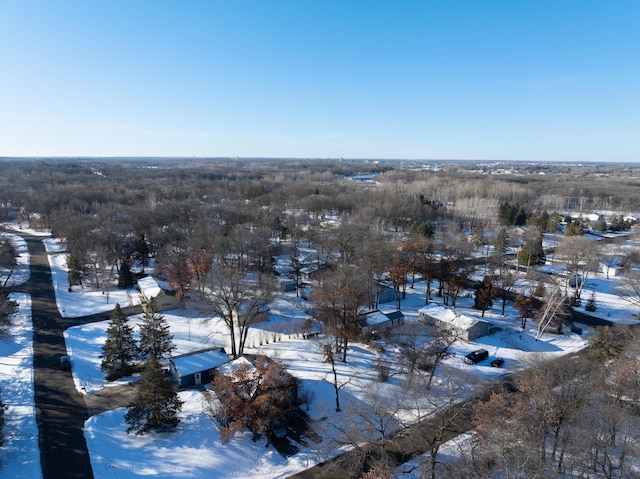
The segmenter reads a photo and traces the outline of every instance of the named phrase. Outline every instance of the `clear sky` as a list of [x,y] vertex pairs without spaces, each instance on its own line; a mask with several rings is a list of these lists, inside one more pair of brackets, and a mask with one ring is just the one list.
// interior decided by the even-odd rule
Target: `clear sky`
[[547,161],[640,161],[640,0],[254,0],[199,1],[131,0],[0,0],[0,156],[195,156],[345,158],[468,159]]

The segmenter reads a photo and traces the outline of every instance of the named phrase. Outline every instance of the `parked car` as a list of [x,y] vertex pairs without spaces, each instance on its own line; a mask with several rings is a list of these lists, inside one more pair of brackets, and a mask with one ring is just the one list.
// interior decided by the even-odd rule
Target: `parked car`
[[470,353],[465,356],[465,362],[468,364],[476,364],[488,358],[488,353],[486,350],[482,349],[478,349]]
[[287,431],[285,427],[278,421],[274,419],[275,420],[271,420],[270,425],[270,429],[273,436],[280,439],[286,437],[287,435]]
[[504,362],[505,362],[503,358],[499,357],[498,357],[494,359],[490,362],[491,366],[496,367],[498,368],[503,366]]
[[70,369],[71,367],[71,361],[70,356],[64,355],[59,358],[59,365],[60,369]]

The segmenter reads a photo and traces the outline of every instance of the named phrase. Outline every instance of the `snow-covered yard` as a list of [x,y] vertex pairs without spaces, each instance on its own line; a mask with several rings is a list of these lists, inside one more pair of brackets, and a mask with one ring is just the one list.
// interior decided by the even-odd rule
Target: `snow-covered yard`
[[[180,395],[186,403],[181,415],[182,421],[174,434],[152,434],[143,438],[126,435],[123,418],[125,410],[120,409],[92,417],[87,423],[85,433],[97,479],[113,476],[132,478],[150,475],[157,477],[226,477],[230,476],[275,478],[287,476],[327,458],[328,453],[315,449],[315,444],[295,444],[301,451],[286,459],[271,446],[265,448],[264,442],[252,442],[250,435],[237,437],[227,445],[221,442],[217,425],[208,417],[203,394],[196,391],[183,391]],[[286,325],[306,317],[292,293],[282,294],[272,305],[272,313],[268,322],[256,324],[250,334],[247,352],[267,354],[284,362],[290,372],[301,380],[303,388],[311,392],[314,398],[308,413],[312,420],[326,426],[336,417],[335,404],[330,365],[322,362],[322,340],[304,340],[287,332]],[[490,312],[484,317],[503,329],[499,333],[479,338],[475,343],[459,343],[454,346],[457,355],[449,360],[440,368],[441,374],[463,376],[470,392],[474,383],[484,382],[520,365],[528,353],[541,351],[551,355],[560,355],[583,348],[587,343],[586,336],[548,334],[540,341],[534,341],[535,328],[530,331],[519,331],[519,319]],[[352,381],[340,391],[343,408],[350,401],[367,401],[373,388],[392,398],[401,396],[403,383],[401,374],[380,386],[375,366],[379,353],[373,346],[360,343],[352,343],[346,364],[338,363],[339,382]],[[106,322],[69,328],[66,333],[67,344],[73,359],[73,371],[77,386],[89,394],[108,386],[99,368],[99,355],[106,336]],[[185,311],[173,310],[164,313],[171,327],[178,354],[209,347],[227,345],[223,327],[217,321],[203,322],[208,317],[189,310]],[[488,349],[491,357],[500,356],[506,360],[505,369],[492,368],[487,362],[472,367],[464,363],[463,356],[479,346]],[[409,292],[402,306],[408,323],[417,321],[419,308],[424,304],[424,286],[419,283],[415,290]],[[392,362],[394,355],[393,347],[382,353]],[[472,305],[472,298],[461,298],[461,305]],[[467,314],[479,314],[468,309]],[[133,316],[132,324],[140,319]],[[443,378],[436,376],[436,384]]]
[[[185,404],[181,413],[182,421],[175,432],[143,436],[127,435],[124,420],[125,409],[117,409],[90,418],[86,424],[85,433],[95,477],[137,478],[142,476],[195,478],[202,477],[253,477],[272,478],[285,477],[327,458],[330,453],[316,447],[315,443],[296,444],[300,452],[286,458],[280,455],[273,446],[265,447],[264,441],[252,442],[250,435],[235,436],[229,444],[222,444],[217,424],[211,419],[208,402],[200,391],[191,390],[179,393]],[[500,301],[484,317],[500,330],[470,343],[459,342],[454,345],[455,356],[448,359],[438,370],[435,385],[452,375],[465,378],[471,391],[474,384],[485,382],[520,366],[529,354],[563,355],[585,347],[590,333],[587,327],[582,337],[571,333],[561,335],[547,334],[539,341],[535,341],[536,325],[530,321],[531,329],[522,331],[517,313],[508,306],[506,317],[500,316]],[[282,361],[290,372],[301,380],[302,386],[314,397],[307,414],[318,424],[329,424],[337,417],[330,365],[323,362],[322,339],[305,340],[290,326],[306,319],[304,303],[292,293],[281,293],[271,305],[270,321],[254,325],[247,342],[247,352],[265,354]],[[0,343],[2,360],[0,379],[3,400],[8,406],[2,471],[16,472],[6,477],[40,477],[37,431],[33,411],[33,386],[31,370],[31,333],[29,297],[20,296],[20,312],[12,330],[12,339]],[[401,396],[403,384],[401,373],[380,386],[375,365],[379,355],[395,364],[394,348],[382,343],[384,350],[364,343],[352,343],[346,364],[338,363],[339,382],[351,381],[341,390],[341,401],[345,406],[350,401],[367,401],[372,389],[390,397]],[[72,371],[77,390],[90,395],[115,383],[108,383],[100,369],[100,352],[106,338],[107,321],[74,327],[64,332],[68,351],[72,358]],[[115,303],[129,304],[136,291],[112,290],[107,301],[101,291],[76,288],[69,294],[64,251],[57,241],[46,239],[59,309],[63,316],[77,317],[113,309]],[[186,309],[165,312],[179,354],[216,346],[228,348],[228,338],[222,325],[191,303]],[[598,277],[587,283],[583,297],[588,298],[590,288],[596,290],[598,306],[596,315],[612,320],[627,321],[634,317],[634,311],[616,296],[611,282]],[[418,321],[418,310],[424,305],[425,285],[417,281],[415,289],[409,290],[401,308],[408,324]],[[503,368],[491,368],[488,360],[472,367],[463,362],[464,355],[477,348],[488,349],[491,358],[500,356],[506,360]],[[461,297],[457,308],[470,316],[479,316],[479,312],[472,309],[472,297]],[[382,311],[390,311],[394,304],[382,304]],[[124,377],[117,384],[137,379]],[[140,318],[134,316],[131,323],[136,324]]]

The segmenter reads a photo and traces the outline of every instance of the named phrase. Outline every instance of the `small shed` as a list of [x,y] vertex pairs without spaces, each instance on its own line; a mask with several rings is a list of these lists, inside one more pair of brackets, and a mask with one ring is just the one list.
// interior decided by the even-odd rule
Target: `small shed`
[[468,342],[472,341],[482,336],[489,334],[490,324],[488,321],[470,316],[461,314],[448,308],[437,305],[431,304],[424,307],[419,310],[420,319],[428,324],[432,324],[440,329],[451,331],[462,339]]
[[366,337],[372,334],[384,332],[394,327],[404,323],[404,314],[399,310],[388,313],[384,313],[377,309],[375,310],[365,311],[359,321],[363,336]]
[[159,278],[151,276],[145,276],[137,281],[140,292],[141,300],[143,309],[146,309],[146,305],[152,300],[154,300],[158,311],[163,311],[173,309],[177,309],[181,306],[180,301],[175,292],[168,284],[167,282]]
[[281,279],[279,283],[280,289],[281,291],[286,292],[291,291],[295,291],[297,286],[297,281],[294,279]]
[[170,372],[177,382],[180,388],[210,383],[214,377],[215,369],[229,362],[229,357],[223,348],[211,348],[177,356],[170,359]]

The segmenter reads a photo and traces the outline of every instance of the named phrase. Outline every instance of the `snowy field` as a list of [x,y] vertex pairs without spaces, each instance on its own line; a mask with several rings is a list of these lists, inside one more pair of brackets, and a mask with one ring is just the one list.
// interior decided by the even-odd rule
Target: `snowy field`
[[[240,477],[273,478],[285,477],[328,458],[330,454],[311,442],[296,445],[300,452],[286,459],[263,441],[253,442],[249,435],[236,436],[228,445],[221,442],[217,425],[210,418],[210,407],[201,391],[184,391],[180,395],[185,404],[181,413],[182,421],[175,432],[143,436],[127,435],[124,420],[125,409],[116,409],[90,418],[84,427],[96,479],[155,477],[161,478]],[[455,343],[455,355],[438,369],[435,387],[447,378],[456,377],[469,383],[469,389],[518,367],[532,354],[562,355],[586,347],[590,332],[587,327],[582,336],[569,333],[561,335],[547,334],[539,341],[535,341],[535,323],[529,322],[531,329],[522,331],[517,313],[508,306],[506,317],[500,315],[500,301],[495,301],[494,306],[484,317],[502,330],[469,343]],[[30,299],[20,295],[20,311],[9,338],[0,342],[1,354],[0,383],[3,400],[7,406],[2,474],[11,473],[5,477],[41,477],[33,403]],[[246,352],[266,354],[284,362],[289,371],[301,380],[303,388],[311,392],[313,399],[308,414],[317,425],[326,427],[337,417],[330,366],[322,361],[322,346],[319,340],[304,340],[293,333],[295,324],[306,319],[304,303],[291,293],[281,293],[271,306],[270,320],[256,325],[250,332]],[[402,393],[403,377],[399,373],[383,384],[379,383],[374,365],[378,356],[393,361],[395,351],[388,346],[384,352],[370,345],[351,343],[347,364],[338,363],[339,381],[352,380],[340,391],[343,409],[352,401],[367,401],[373,390],[389,397],[397,397]],[[67,317],[77,317],[113,309],[115,303],[128,304],[134,292],[114,289],[107,300],[100,291],[76,288],[69,294],[64,251],[59,242],[47,239],[45,243],[49,252],[59,310]],[[72,371],[77,389],[84,394],[91,394],[114,383],[107,383],[100,369],[100,352],[106,338],[107,321],[71,328],[65,332],[68,351],[72,358]],[[215,346],[228,347],[228,339],[221,324],[189,303],[188,309],[165,312],[179,354]],[[597,291],[597,315],[614,321],[627,322],[636,317],[632,308],[615,296],[615,283],[598,277],[589,280],[583,297],[588,298],[590,288]],[[418,311],[424,304],[425,286],[419,281],[414,290],[408,290],[402,308],[407,324],[418,320]],[[491,358],[500,356],[506,361],[503,369],[491,368],[487,361],[475,366],[466,365],[462,359],[465,354],[480,347],[487,349]],[[478,317],[480,313],[472,308],[472,297],[461,297],[457,309],[465,314]],[[392,304],[380,305],[383,311],[393,310]],[[120,384],[137,378],[121,378]],[[132,324],[136,324],[140,317],[132,317]]]

